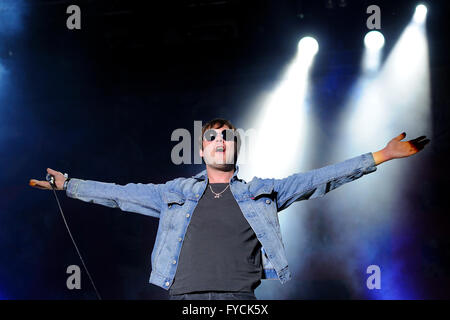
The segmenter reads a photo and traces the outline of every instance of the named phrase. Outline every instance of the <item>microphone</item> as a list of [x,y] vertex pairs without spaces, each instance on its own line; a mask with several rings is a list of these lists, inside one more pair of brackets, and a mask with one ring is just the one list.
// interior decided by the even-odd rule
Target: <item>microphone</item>
[[55,181],[55,177],[52,175],[48,173],[46,175],[46,179],[52,186],[56,188]]
[[[57,189],[55,182],[55,178],[54,175],[47,173],[46,176],[46,181],[48,181],[52,187],[59,209],[65,225],[73,244],[82,263],[85,269],[91,283],[99,300],[102,300],[100,294],[97,289],[91,276],[84,261],[73,237],[69,227],[66,220],[57,195],[55,189]],[[63,176],[67,179],[68,178],[68,174],[66,172]]]

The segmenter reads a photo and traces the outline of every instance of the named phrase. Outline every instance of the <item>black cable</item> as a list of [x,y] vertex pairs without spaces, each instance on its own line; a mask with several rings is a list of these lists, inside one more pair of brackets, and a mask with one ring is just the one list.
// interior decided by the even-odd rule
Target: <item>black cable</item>
[[56,185],[55,184],[55,180],[53,175],[47,175],[47,177],[50,176],[50,179],[47,178],[51,186],[55,196],[61,215],[70,237],[75,248],[86,272],[94,289],[98,299],[102,301],[102,299],[96,287],[92,278],[84,261],[78,248],[67,223],[65,217],[55,190],[55,188],[57,189]]

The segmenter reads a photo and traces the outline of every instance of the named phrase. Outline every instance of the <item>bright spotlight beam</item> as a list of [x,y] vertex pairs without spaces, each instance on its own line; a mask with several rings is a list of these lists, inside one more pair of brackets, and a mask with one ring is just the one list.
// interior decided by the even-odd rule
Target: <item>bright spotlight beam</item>
[[310,57],[314,57],[317,53],[319,49],[319,46],[317,40],[312,37],[304,37],[299,41],[298,46],[298,50],[300,55],[305,55]]
[[[301,170],[300,163],[305,166],[305,162],[310,160],[308,150],[315,141],[310,133],[314,120],[310,118],[308,113],[309,103],[307,98],[308,94],[309,75],[319,48],[317,41],[309,36],[299,40],[297,53],[294,59],[287,66],[274,89],[263,104],[258,104],[257,111],[251,113],[251,121],[247,127],[255,129],[257,133],[252,142],[248,153],[250,162],[240,166],[240,176],[249,180],[256,176],[262,178],[284,178]],[[295,237],[292,241],[286,240],[292,244],[286,251],[288,256],[295,256],[304,249],[306,242],[306,237],[297,238],[298,234],[304,234],[303,229],[302,216],[295,212],[287,213],[287,211],[299,211],[293,207],[287,209],[279,218],[282,231],[286,238]],[[279,289],[269,282],[265,281],[257,292],[265,299],[279,299],[284,297],[280,295]],[[302,264],[301,258],[297,263]]]
[[377,71],[379,68],[381,60],[381,52],[385,42],[384,37],[382,33],[378,31],[369,31],[364,38],[365,50],[362,63],[362,68],[363,72],[370,72]]
[[384,45],[385,41],[384,37],[382,33],[378,31],[371,31],[366,34],[366,35],[364,39],[365,46],[370,50],[380,50]]
[[416,7],[415,12],[413,19],[414,22],[419,24],[423,24],[425,21],[427,13],[427,8],[425,5],[421,4]]
[[[429,56],[425,28],[417,21],[423,21],[425,11],[418,7],[411,23],[407,26],[385,61],[382,69],[366,77],[363,73],[349,99],[347,106],[341,109],[340,117],[334,120],[337,130],[334,137],[333,150],[328,151],[338,159],[375,145],[394,134],[400,126],[415,132],[431,132],[431,112]],[[387,265],[384,280],[389,288],[381,293],[368,293],[368,298],[381,299],[416,299],[421,289],[415,284],[401,281],[405,274],[404,267],[415,262],[409,257],[386,256],[386,245],[393,252],[399,252],[411,244],[407,241],[397,241],[411,232],[406,227],[402,234],[396,232],[389,236],[390,240],[385,243],[386,231],[394,225],[401,225],[405,219],[404,214],[395,214],[403,211],[408,201],[391,195],[408,190],[409,173],[412,168],[392,162],[385,177],[373,176],[355,185],[348,185],[348,192],[355,199],[362,199],[366,188],[374,191],[369,198],[376,199],[376,216],[366,210],[371,207],[370,201],[352,202],[347,203],[334,194],[323,200],[323,206],[337,212],[330,212],[330,224],[340,231],[335,234],[343,235],[336,241],[340,245],[328,251],[337,252],[344,250],[351,253],[351,258],[342,262],[352,281],[350,285],[354,289],[361,287],[360,279],[352,276],[354,270],[371,261],[380,261],[380,265]],[[382,179],[386,183],[383,188],[376,188]],[[341,215],[344,211],[349,215]],[[353,231],[358,229],[358,235]],[[366,46],[366,52],[370,52]]]

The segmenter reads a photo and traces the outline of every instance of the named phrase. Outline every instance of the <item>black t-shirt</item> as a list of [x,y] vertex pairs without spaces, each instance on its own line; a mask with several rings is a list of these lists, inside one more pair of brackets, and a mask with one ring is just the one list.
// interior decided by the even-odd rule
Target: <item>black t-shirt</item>
[[180,254],[178,265],[174,281],[169,291],[170,294],[180,294],[203,291],[221,291],[252,292],[261,282],[262,271],[261,252],[261,244],[244,216],[232,194],[229,186],[217,199],[211,190],[210,185],[215,193],[219,193],[227,187],[228,183],[209,184],[192,215],[184,240]]

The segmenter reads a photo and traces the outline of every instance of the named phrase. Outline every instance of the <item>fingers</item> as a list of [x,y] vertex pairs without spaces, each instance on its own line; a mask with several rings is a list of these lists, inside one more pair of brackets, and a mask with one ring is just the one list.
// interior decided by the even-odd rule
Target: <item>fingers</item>
[[399,141],[405,138],[406,136],[406,132],[401,133],[399,136],[398,136],[393,139]]
[[54,175],[61,174],[62,176],[62,173],[54,170],[50,168],[47,168],[47,172],[52,175]]
[[418,151],[422,150],[425,146],[427,144],[431,141],[430,139],[426,139],[425,140],[426,136],[421,136],[419,137],[409,141]]
[[418,142],[423,139],[427,137],[425,136],[421,136],[417,138],[411,140],[411,142]]
[[427,144],[430,142],[430,139],[425,139],[425,140],[418,142],[414,143],[414,145],[418,150],[422,150],[425,146]]
[[32,178],[29,182],[29,185],[32,187],[40,189],[46,189],[44,190],[51,189],[49,182],[45,181],[41,181],[33,179]]
[[429,139],[425,139],[427,140],[422,141],[420,147],[422,149],[423,149],[425,145],[429,143],[431,140]]
[[[423,135],[409,141],[406,142],[409,142],[411,144],[416,151],[418,151],[422,150],[425,146],[427,144],[430,142],[430,139],[424,139],[427,137]],[[406,132],[403,132],[398,136],[393,139],[393,140],[400,141],[406,137]]]

